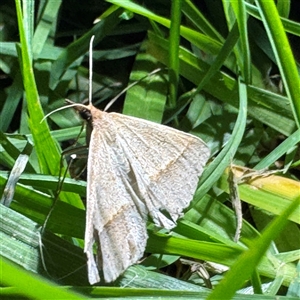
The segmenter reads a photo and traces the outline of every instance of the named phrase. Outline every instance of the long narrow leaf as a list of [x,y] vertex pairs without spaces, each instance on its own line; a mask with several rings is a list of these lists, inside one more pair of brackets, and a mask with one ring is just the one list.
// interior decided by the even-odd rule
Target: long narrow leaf
[[29,49],[29,42],[26,38],[26,35],[23,23],[20,1],[16,0],[16,5],[21,44],[23,68],[22,69],[24,85],[25,88],[29,115],[28,121],[35,144],[35,146],[38,156],[40,168],[42,173],[58,174],[59,168],[60,152],[59,154],[58,148],[51,136],[49,128],[46,122],[40,122],[44,116],[42,108],[39,101],[39,97],[35,81]]
[[181,5],[182,0],[172,0],[171,17],[171,23],[172,25],[170,29],[170,33],[169,56],[169,83],[170,103],[171,107],[175,107],[177,99],[177,94],[179,79],[179,55],[180,33],[181,11]]
[[286,92],[290,101],[296,124],[300,129],[300,83],[299,76],[294,57],[287,37],[274,2],[270,1],[256,0],[262,19],[275,55],[277,60],[278,66],[279,67],[284,84]]
[[300,198],[295,199],[281,215],[275,219],[265,231],[261,237],[251,243],[249,250],[242,254],[240,258],[227,274],[226,274],[224,278],[208,298],[209,299],[231,299],[235,292],[240,288],[241,288],[245,281],[250,277],[253,272],[255,267],[261,259],[262,256],[268,248],[272,240],[275,239],[287,223],[288,217],[295,209],[299,207],[300,203]]

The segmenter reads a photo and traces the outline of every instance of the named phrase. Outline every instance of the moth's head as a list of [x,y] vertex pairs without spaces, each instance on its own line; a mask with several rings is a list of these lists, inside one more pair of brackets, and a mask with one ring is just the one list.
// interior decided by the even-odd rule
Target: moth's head
[[85,121],[90,122],[92,118],[92,116],[91,111],[87,108],[83,108],[85,109],[79,110],[78,111],[82,119],[87,120]]
[[87,130],[86,135],[86,139],[87,145],[89,145],[91,133],[93,129],[93,113],[95,109],[97,110],[92,104],[86,105],[85,105],[78,103],[74,103],[73,101],[66,99],[67,104],[69,104],[69,108],[71,106],[78,112],[82,119],[83,119],[87,121],[87,125],[86,130]]
[[81,118],[85,120],[89,123],[92,121],[92,117],[91,106],[93,105],[88,105],[86,106],[82,104],[75,105],[77,104],[73,102],[67,99],[66,98],[66,102],[71,105],[72,105],[74,109],[78,112]]

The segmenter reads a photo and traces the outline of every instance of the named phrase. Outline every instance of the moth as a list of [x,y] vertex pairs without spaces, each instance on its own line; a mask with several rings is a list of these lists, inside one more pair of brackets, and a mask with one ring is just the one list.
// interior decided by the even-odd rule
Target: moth
[[[85,244],[84,251],[87,256],[89,282],[93,284],[100,281],[98,268],[103,270],[104,278],[107,283],[113,281],[131,265],[137,262],[143,255],[146,245],[147,237],[146,222],[149,214],[156,226],[171,229],[176,225],[176,221],[181,215],[183,209],[187,207],[192,199],[197,186],[198,180],[209,157],[209,149],[202,140],[194,136],[160,124],[116,113],[109,113],[99,110],[91,104],[85,107],[79,106],[74,107],[87,121],[91,131],[88,159],[87,174],[87,193],[86,216]],[[93,253],[93,244],[97,242],[97,262]]]
[[[87,256],[88,278],[91,285],[100,281],[99,268],[103,271],[104,279],[107,283],[113,281],[130,266],[138,261],[143,256],[148,238],[147,234],[146,223],[149,216],[157,227],[172,229],[176,224],[176,220],[181,216],[182,212],[189,204],[197,187],[198,180],[209,157],[210,152],[206,144],[196,136],[162,125],[141,119],[116,113],[108,113],[95,108],[91,103],[91,93],[90,102],[87,106],[80,104],[71,104],[85,120],[90,131],[87,173],[87,195],[85,241],[84,251]],[[96,258],[93,251],[94,244],[97,244]],[[90,83],[92,69],[90,57]]]

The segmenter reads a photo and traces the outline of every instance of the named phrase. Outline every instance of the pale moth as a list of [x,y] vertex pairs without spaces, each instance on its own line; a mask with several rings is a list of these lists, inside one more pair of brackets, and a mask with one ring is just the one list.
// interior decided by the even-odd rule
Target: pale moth
[[[89,105],[72,104],[75,108],[86,121],[91,130],[88,159],[88,164],[85,242],[84,251],[87,256],[88,275],[90,284],[94,284],[100,281],[99,270],[103,271],[104,279],[107,283],[113,281],[130,266],[138,261],[143,255],[146,246],[147,238],[146,222],[149,214],[156,226],[171,229],[176,225],[176,220],[181,216],[182,210],[188,206],[197,187],[198,180],[209,157],[210,152],[206,144],[200,139],[194,136],[169,127],[141,119],[116,113],[108,113],[97,109],[91,103],[91,86],[89,96]],[[92,37],[90,45],[90,86],[92,81]],[[97,248],[96,258],[93,251],[93,247],[96,242]]]

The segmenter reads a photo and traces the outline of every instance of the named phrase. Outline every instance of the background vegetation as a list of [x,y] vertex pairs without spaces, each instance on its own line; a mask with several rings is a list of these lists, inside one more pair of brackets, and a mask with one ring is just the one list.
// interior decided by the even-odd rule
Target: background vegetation
[[[89,1],[5,1],[0,2],[1,34],[0,51],[0,108],[1,165],[0,184],[2,197],[1,214],[1,294],[3,298],[68,299],[90,297],[128,297],[135,298],[159,296],[163,298],[233,299],[274,299],[275,295],[281,295],[282,299],[297,299],[300,295],[299,233],[300,209],[299,161],[300,119],[299,43],[300,28],[297,0],[257,1],[131,1],[127,0]],[[110,110],[166,124],[201,137],[211,149],[211,157],[190,207],[171,234],[156,230],[150,222],[146,259],[139,265],[130,267],[113,285],[106,286],[102,283],[92,287],[88,285],[83,251],[85,179],[71,179],[81,168],[81,160],[77,160],[62,186],[58,187],[62,151],[73,144],[80,131],[81,121],[72,109],[60,110],[41,122],[44,115],[65,104],[65,98],[82,103],[88,98],[88,48],[91,35],[95,35],[93,94],[94,105],[102,109],[111,99],[132,82],[138,82],[113,104]],[[229,165],[232,168],[243,205],[243,221],[240,241],[234,242],[237,215],[231,205],[228,181]],[[45,232],[41,229],[59,192],[59,198],[51,214]],[[209,270],[208,261],[231,267],[227,272],[219,265]],[[241,180],[242,175],[249,174],[248,167],[257,172]],[[209,279],[202,275],[204,266],[209,271]],[[77,144],[85,144],[84,131]],[[266,169],[278,171],[277,175],[268,173]],[[156,69],[161,70],[153,75],[146,76]]]

